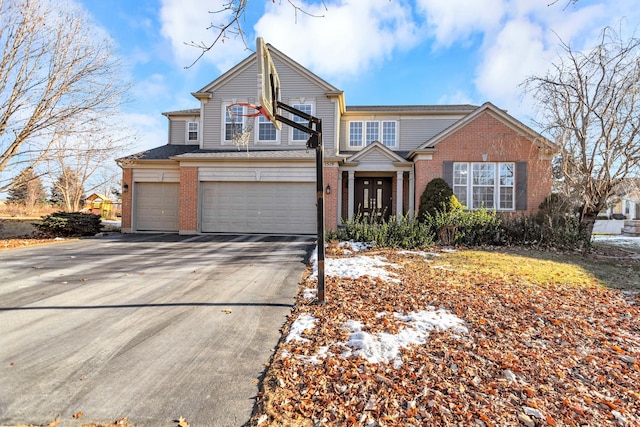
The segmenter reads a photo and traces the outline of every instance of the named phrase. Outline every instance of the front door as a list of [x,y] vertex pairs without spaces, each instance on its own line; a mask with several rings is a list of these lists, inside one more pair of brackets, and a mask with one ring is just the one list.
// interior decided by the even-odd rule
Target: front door
[[391,195],[392,191],[392,182],[391,178],[355,178],[355,196],[354,200],[357,213],[361,214],[366,218],[375,218],[379,220],[383,219],[388,220],[391,215],[392,200]]

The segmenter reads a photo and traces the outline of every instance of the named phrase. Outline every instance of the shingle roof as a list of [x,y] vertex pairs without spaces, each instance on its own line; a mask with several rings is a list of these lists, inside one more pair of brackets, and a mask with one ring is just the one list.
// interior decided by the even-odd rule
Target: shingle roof
[[467,104],[463,104],[459,105],[384,105],[346,106],[346,112],[374,112],[378,113],[383,112],[391,112],[396,113],[400,112],[413,113],[450,113],[454,112],[463,113],[468,113],[476,110],[478,106]]
[[244,149],[239,150],[235,148],[231,148],[227,150],[201,150],[198,145],[165,145],[159,147],[127,156],[116,160],[118,162],[136,161],[145,160],[168,160],[173,157],[186,158],[215,159],[228,158],[228,159],[249,157],[254,158],[285,159],[299,159],[314,158],[315,154],[315,150],[308,150],[304,149],[294,150],[257,150],[249,149],[249,153]]
[[200,113],[200,109],[188,109],[184,110],[179,110],[173,111],[165,112],[161,113],[166,116],[173,115],[199,115]]
[[308,150],[304,149],[296,150],[257,150],[249,149],[249,152],[245,149],[232,149],[223,151],[217,150],[197,150],[176,156],[182,159],[187,158],[191,159],[196,158],[202,159],[237,158],[245,158],[248,156],[252,158],[287,159],[298,159],[315,158],[315,150]]
[[168,144],[130,155],[116,160],[118,162],[144,160],[167,160],[171,157],[195,151],[199,149],[199,145],[170,145]]

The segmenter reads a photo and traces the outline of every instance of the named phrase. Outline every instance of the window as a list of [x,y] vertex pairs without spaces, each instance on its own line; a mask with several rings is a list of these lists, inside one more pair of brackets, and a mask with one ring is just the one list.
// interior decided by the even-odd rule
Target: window
[[258,119],[258,140],[262,142],[273,142],[277,140],[277,131],[273,123],[268,119],[264,116],[260,115]]
[[396,147],[397,143],[396,142],[396,121],[383,121],[382,124],[382,142],[385,146],[390,147]]
[[189,121],[191,122],[187,122],[187,141],[198,141],[199,139],[199,122],[195,121]]
[[515,163],[484,163],[453,163],[453,192],[461,203],[471,209],[479,209],[484,208],[502,210],[515,210]]
[[[232,119],[228,111],[225,106],[225,130],[224,141],[232,141],[234,131],[233,127],[235,124],[235,132],[240,132],[244,126],[244,116],[236,116]],[[244,107],[240,106],[234,106],[231,111],[235,114],[244,114]]]
[[460,203],[465,206],[468,206],[467,199],[468,173],[468,163],[455,163],[453,173],[453,190],[454,194]]
[[514,210],[514,197],[515,179],[514,181],[515,172],[513,163],[499,163],[499,180],[498,184],[500,193],[499,198],[498,209],[510,210]]
[[[306,142],[309,138],[309,134],[298,129],[292,128],[292,133],[291,142]],[[297,104],[293,103],[292,107],[305,113],[313,116],[312,104]],[[298,116],[291,114],[291,118],[294,122],[303,124],[306,126],[308,125],[308,121]]]
[[393,148],[397,147],[397,121],[367,121],[365,122],[355,121],[349,123],[349,147],[360,147],[367,146],[373,142],[378,141],[388,147]]
[[362,145],[363,129],[362,131],[363,122],[350,122],[349,127],[349,147],[361,147]]
[[379,123],[377,122],[366,122],[366,136],[365,145],[369,146],[368,145],[375,141],[379,141]]

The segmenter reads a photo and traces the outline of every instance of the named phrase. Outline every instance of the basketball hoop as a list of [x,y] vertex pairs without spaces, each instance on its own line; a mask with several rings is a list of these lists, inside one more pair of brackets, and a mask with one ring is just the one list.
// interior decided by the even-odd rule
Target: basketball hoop
[[245,118],[254,118],[263,115],[263,109],[259,106],[249,103],[236,103],[226,106],[227,114],[230,120],[231,126],[231,141],[239,150],[244,147],[248,151],[250,136],[253,129],[255,120],[245,120]]

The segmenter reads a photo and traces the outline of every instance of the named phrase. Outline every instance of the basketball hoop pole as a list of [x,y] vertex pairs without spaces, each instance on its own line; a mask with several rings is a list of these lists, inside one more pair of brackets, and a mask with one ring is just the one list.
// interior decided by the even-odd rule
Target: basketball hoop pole
[[317,299],[318,303],[325,303],[325,254],[324,223],[324,199],[323,166],[324,160],[322,138],[322,120],[295,108],[276,100],[277,107],[291,113],[308,121],[307,127],[302,122],[297,122],[278,114],[274,115],[275,119],[284,123],[300,131],[304,132],[310,136],[307,142],[307,148],[315,148],[316,152],[316,182],[317,204],[317,224],[318,268]]

